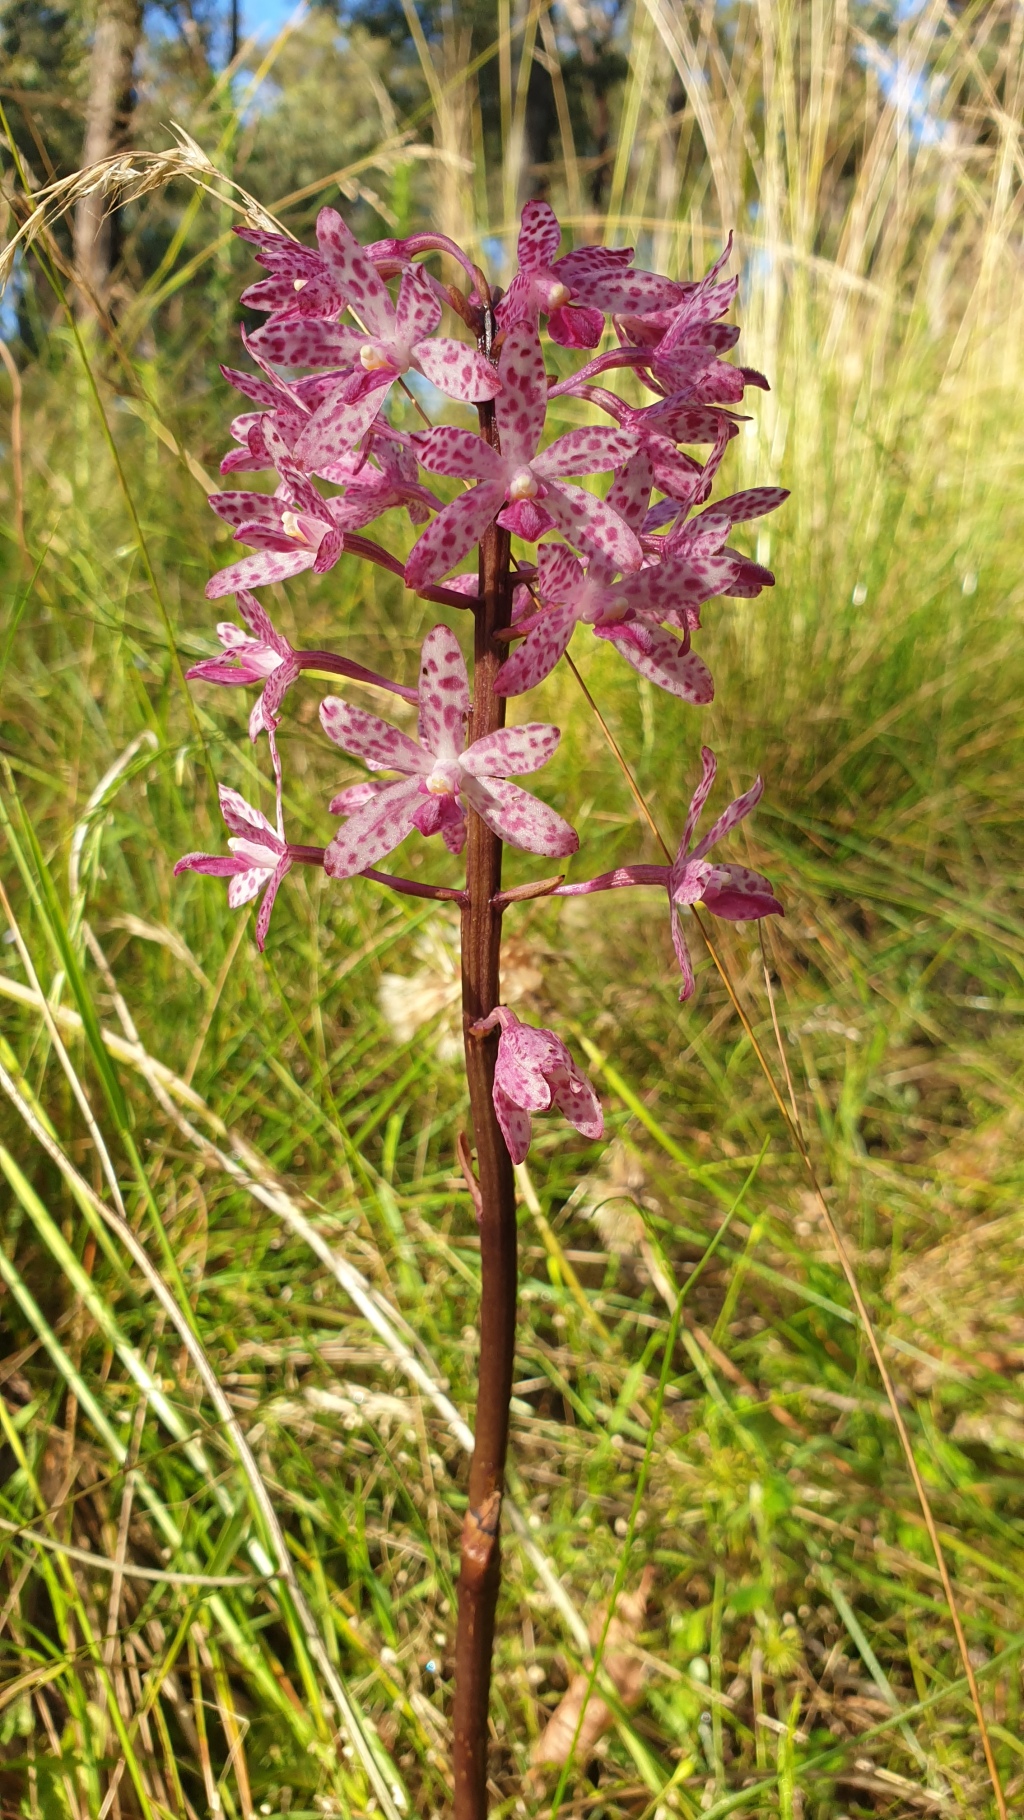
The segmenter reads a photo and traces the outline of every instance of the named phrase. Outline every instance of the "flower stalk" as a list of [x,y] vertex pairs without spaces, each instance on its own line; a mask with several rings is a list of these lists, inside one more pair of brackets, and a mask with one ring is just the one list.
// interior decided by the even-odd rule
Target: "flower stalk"
[[[489,1694],[501,1569],[500,1531],[516,1341],[517,1239],[513,1166],[528,1155],[534,1114],[558,1112],[589,1142],[604,1130],[599,1099],[557,1034],[525,1024],[501,1001],[500,950],[503,915],[530,898],[649,886],[666,893],[684,998],[695,985],[678,913],[700,902],[716,915],[743,922],[782,912],[767,880],[745,868],[705,856],[759,801],[760,779],[693,845],[696,823],[716,777],[708,749],[674,863],[629,865],[566,884],[564,871],[502,890],[503,846],[565,862],[579,849],[579,835],[545,799],[511,780],[541,769],[560,742],[559,728],[531,720],[506,727],[506,704],[547,677],[581,627],[611,644],[638,674],[691,707],[712,699],[712,674],[691,646],[705,603],[723,594],[752,597],[775,578],[727,541],[735,527],[778,507],[785,492],[762,486],[707,504],[714,479],[737,424],[730,410],[761,377],[722,359],[738,333],[721,322],[737,287],[718,278],[729,249],[703,279],[686,283],[634,269],[631,250],[581,246],[558,258],[562,232],[550,206],[536,200],[524,208],[517,275],[497,305],[469,257],[434,234],[361,247],[335,210],[320,211],[316,251],[264,230],[243,230],[270,274],[243,294],[243,305],[270,312],[266,325],[242,339],[259,372],[223,372],[258,410],[236,418],[222,473],[276,470],[275,492],[223,491],[210,504],[252,551],[209,580],[209,599],[234,594],[243,626],[219,625],[220,651],[189,670],[197,682],[260,687],[248,721],[251,740],[267,737],[274,777],[275,820],[222,784],[228,853],[187,853],[175,868],[225,878],[232,908],[257,899],[256,944],[264,946],[277,893],[294,865],[321,867],[333,882],[362,878],[403,895],[457,903],[461,912],[463,1026],[475,1159],[461,1133],[454,1146],[480,1229],[481,1287],[475,1439],[461,1543],[452,1727],[455,1820],[486,1820]],[[384,567],[420,597],[473,616],[473,687],[458,634],[443,622],[426,633],[415,690],[330,650],[294,648],[253,592],[300,575],[327,576],[344,555]],[[417,707],[416,737],[348,699],[329,695],[319,707],[325,738],[376,775],[343,786],[327,805],[341,824],[325,846],[292,841],[285,832],[278,730],[286,696],[313,671],[400,696]],[[445,422],[409,433],[385,406],[409,370],[478,413],[478,434]],[[466,864],[463,884],[435,884],[376,869],[412,835],[436,837]],[[619,343],[552,388],[540,332],[544,316],[549,340],[566,350],[598,347],[610,317]],[[423,528],[404,563],[361,529],[395,509]],[[571,392],[614,421],[550,436],[549,399]],[[415,260],[438,250],[455,256],[476,287],[470,295],[445,287]],[[658,396],[643,410],[586,381],[618,368]],[[474,336],[476,346],[438,334],[446,305]],[[445,503],[419,479],[420,470],[463,484]],[[603,496],[570,477],[611,474]],[[534,559],[512,556],[512,539],[540,546]],[[703,463],[680,445],[712,448]],[[276,368],[314,369],[289,381]]]

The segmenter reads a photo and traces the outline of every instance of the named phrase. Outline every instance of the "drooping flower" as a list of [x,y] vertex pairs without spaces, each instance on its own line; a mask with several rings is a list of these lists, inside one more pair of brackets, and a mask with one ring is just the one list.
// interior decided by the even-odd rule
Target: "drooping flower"
[[738,341],[740,330],[719,320],[732,304],[738,288],[738,278],[718,282],[719,275],[731,253],[731,234],[722,253],[701,280],[679,285],[672,305],[617,315],[614,323],[622,343],[644,355],[643,365],[652,388],[667,396],[680,396],[697,405],[733,405],[740,402],[747,384],[767,389],[767,380],[753,369],[736,367],[720,358]]
[[293,864],[293,857],[281,831],[275,829],[261,812],[250,805],[233,789],[219,785],[220,811],[231,834],[228,844],[230,855],[212,855],[196,852],[187,854],[175,863],[174,875],[186,870],[229,879],[228,900],[230,908],[239,908],[263,892],[263,898],[256,920],[256,942],[261,951],[264,946],[275,899],[281,882]]
[[403,270],[396,304],[358,241],[337,212],[325,208],[318,217],[317,232],[321,253],[341,299],[362,326],[344,326],[315,314],[274,315],[251,338],[266,358],[284,367],[339,367],[347,375],[316,411],[296,444],[296,458],[315,471],[353,446],[375,415],[392,383],[411,368],[419,372],[447,396],[469,403],[495,397],[500,383],[493,365],[466,343],[436,335],[443,307],[427,275],[412,264]]
[[333,697],[321,704],[321,720],[328,737],[345,751],[363,759],[372,770],[394,770],[402,774],[354,809],[326,851],[325,870],[336,879],[355,875],[398,846],[414,827],[426,834],[454,835],[469,806],[500,838],[527,851],[552,856],[565,856],[578,848],[577,833],[553,809],[509,781],[510,776],[535,771],[553,754],[561,735],[556,727],[537,723],[487,734],[465,748],[465,722],[471,705],[466,667],[455,634],[439,625],[426,636],[421,653],[417,741],[374,716]]
[[708,747],[702,749],[702,777],[692,796],[681,840],[673,865],[636,865],[621,867],[586,882],[558,887],[553,896],[576,897],[629,886],[656,885],[666,888],[670,905],[672,938],[683,981],[679,994],[681,1001],[690,997],[695,989],[692,965],[677,911],[680,906],[702,903],[712,914],[729,921],[759,920],[770,914],[785,915],[769,881],[758,873],[733,863],[710,864],[705,857],[712,847],[751,812],[763,795],[763,782],[759,776],[752,787],[726,807],[705,836],[691,850],[690,843],[716,775],[717,761]]
[[627,461],[635,452],[638,438],[629,431],[587,427],[570,431],[538,454],[547,410],[547,382],[537,328],[523,323],[509,332],[501,352],[498,371],[503,385],[494,405],[501,446],[500,452],[474,433],[446,425],[413,437],[420,461],[428,470],[478,483],[442,510],[415,544],[405,569],[410,588],[440,578],[460,560],[493,521],[532,542],[557,525],[573,543],[604,553],[623,570],[640,566],[638,539],[615,510],[582,488],[568,483],[563,476],[607,471]]
[[666,277],[632,269],[633,250],[586,246],[557,258],[562,233],[558,220],[548,203],[532,199],[523,207],[518,245],[518,269],[495,313],[501,328],[511,329],[521,323],[536,325],[540,313],[548,314],[548,333],[555,342],[570,348],[597,347],[603,333],[606,312],[636,312],[673,306],[682,294],[682,287]]
[[287,690],[304,669],[322,669],[399,694],[415,702],[415,692],[349,659],[324,651],[297,651],[274,626],[263,606],[252,594],[242,589],[237,596],[238,609],[248,633],[229,622],[218,623],[217,630],[225,655],[201,660],[186,671],[186,677],[226,686],[250,685],[262,681],[264,686],[250,713],[249,736],[255,742],[260,732],[276,733],[280,708]]
[[499,1025],[500,1032],[492,1095],[495,1113],[512,1161],[518,1165],[526,1160],[532,1136],[531,1114],[555,1108],[583,1135],[593,1140],[601,1137],[605,1125],[597,1094],[587,1077],[579,1070],[565,1044],[552,1030],[524,1025],[508,1007],[499,1006],[472,1027],[473,1035],[481,1036]]

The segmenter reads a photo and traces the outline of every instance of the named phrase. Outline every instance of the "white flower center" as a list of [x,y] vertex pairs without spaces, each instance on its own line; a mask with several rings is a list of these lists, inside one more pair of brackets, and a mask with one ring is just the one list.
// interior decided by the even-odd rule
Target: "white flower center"
[[293,287],[296,292],[299,292],[307,286],[308,280],[304,278],[298,278],[293,280]]
[[461,780],[461,768],[456,761],[438,761],[426,781],[427,793],[435,795],[454,795],[458,793]]
[[516,502],[536,497],[539,489],[538,483],[530,467],[525,465],[512,477],[507,490],[507,497],[509,501]]
[[569,288],[561,282],[556,281],[546,287],[546,308],[549,313],[562,307],[569,302],[572,294]]
[[377,344],[368,342],[360,348],[360,363],[364,370],[368,372],[382,371],[389,368],[394,364],[390,353]]
[[282,513],[282,529],[287,536],[302,544],[308,543],[307,535],[301,523],[300,516],[295,510],[285,509]]

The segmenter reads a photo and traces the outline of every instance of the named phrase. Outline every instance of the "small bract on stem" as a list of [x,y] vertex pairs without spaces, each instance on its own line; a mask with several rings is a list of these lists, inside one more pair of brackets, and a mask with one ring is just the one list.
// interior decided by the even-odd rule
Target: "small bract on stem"
[[[712,673],[692,645],[705,603],[721,595],[752,596],[774,583],[770,572],[727,543],[734,526],[778,507],[786,492],[765,486],[707,503],[747,385],[765,386],[761,375],[723,360],[739,332],[723,323],[737,284],[720,276],[730,248],[701,280],[685,283],[635,268],[631,250],[581,246],[560,257],[561,229],[548,204],[524,207],[516,276],[498,301],[466,252],[432,233],[361,247],[336,211],[321,210],[314,249],[261,229],[241,229],[268,272],[241,300],[269,317],[243,340],[257,371],[223,371],[255,408],[236,418],[222,472],[275,472],[275,492],[220,492],[210,504],[252,551],[210,579],[208,598],[234,594],[244,630],[229,621],[217,627],[222,650],[188,672],[198,682],[259,687],[248,725],[251,740],[268,737],[276,802],[275,822],[223,785],[219,802],[230,836],[225,855],[187,854],[175,868],[225,876],[232,907],[260,897],[255,940],[263,948],[277,892],[294,865],[316,866],[338,883],[359,876],[389,890],[460,905],[465,1056],[476,1159],[460,1134],[454,1146],[479,1226],[481,1253],[478,1394],[461,1554],[452,1729],[455,1820],[483,1820],[488,1808],[489,1688],[500,1575],[500,1532],[515,1348],[517,1274],[514,1166],[528,1155],[534,1116],[555,1110],[592,1142],[604,1128],[597,1094],[554,1031],[530,1028],[501,999],[500,946],[503,915],[531,897],[653,886],[667,892],[684,999],[695,987],[678,910],[702,902],[714,915],[745,921],[783,912],[766,878],[705,856],[760,800],[760,778],[691,845],[716,770],[708,748],[673,865],[630,864],[567,884],[563,873],[502,890],[503,846],[570,863],[580,841],[566,819],[513,779],[542,769],[562,736],[540,721],[505,728],[506,705],[552,671],[580,625],[611,644],[640,675],[694,707],[712,700]],[[385,567],[422,597],[473,616],[472,679],[457,633],[439,623],[424,638],[415,690],[332,650],[295,648],[277,629],[253,590],[333,569],[344,554]],[[287,694],[313,671],[398,696],[418,708],[415,738],[348,698],[325,697],[319,715],[325,737],[374,775],[339,790],[327,808],[341,823],[324,845],[292,842],[285,833],[278,729]],[[410,433],[396,426],[385,404],[406,373],[420,373],[444,396],[477,406],[478,434],[443,423]],[[434,885],[376,869],[408,837],[437,837],[465,864],[462,884]],[[598,349],[610,323],[616,342],[557,384],[546,372],[540,321],[562,349]],[[393,511],[424,527],[404,564],[362,530]],[[612,421],[547,437],[550,399],[570,394]],[[655,393],[655,403],[637,407],[595,382],[619,368]],[[445,285],[420,262],[438,253],[456,261],[468,290]],[[421,472],[469,484],[445,501],[420,478]],[[439,335],[446,307],[474,339]],[[603,498],[572,477],[612,474]],[[535,556],[512,554],[513,538],[539,547]]]

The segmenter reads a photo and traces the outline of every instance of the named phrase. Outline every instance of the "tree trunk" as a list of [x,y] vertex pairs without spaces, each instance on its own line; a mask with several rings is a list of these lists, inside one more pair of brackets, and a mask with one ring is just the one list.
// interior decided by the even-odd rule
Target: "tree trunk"
[[[133,97],[133,69],[142,28],[141,0],[99,0],[91,57],[82,164],[86,167],[119,152],[129,142]],[[79,315],[94,315],[96,306],[105,302],[114,260],[114,228],[109,195],[99,191],[79,201],[74,224],[74,260],[81,281],[78,293]]]

